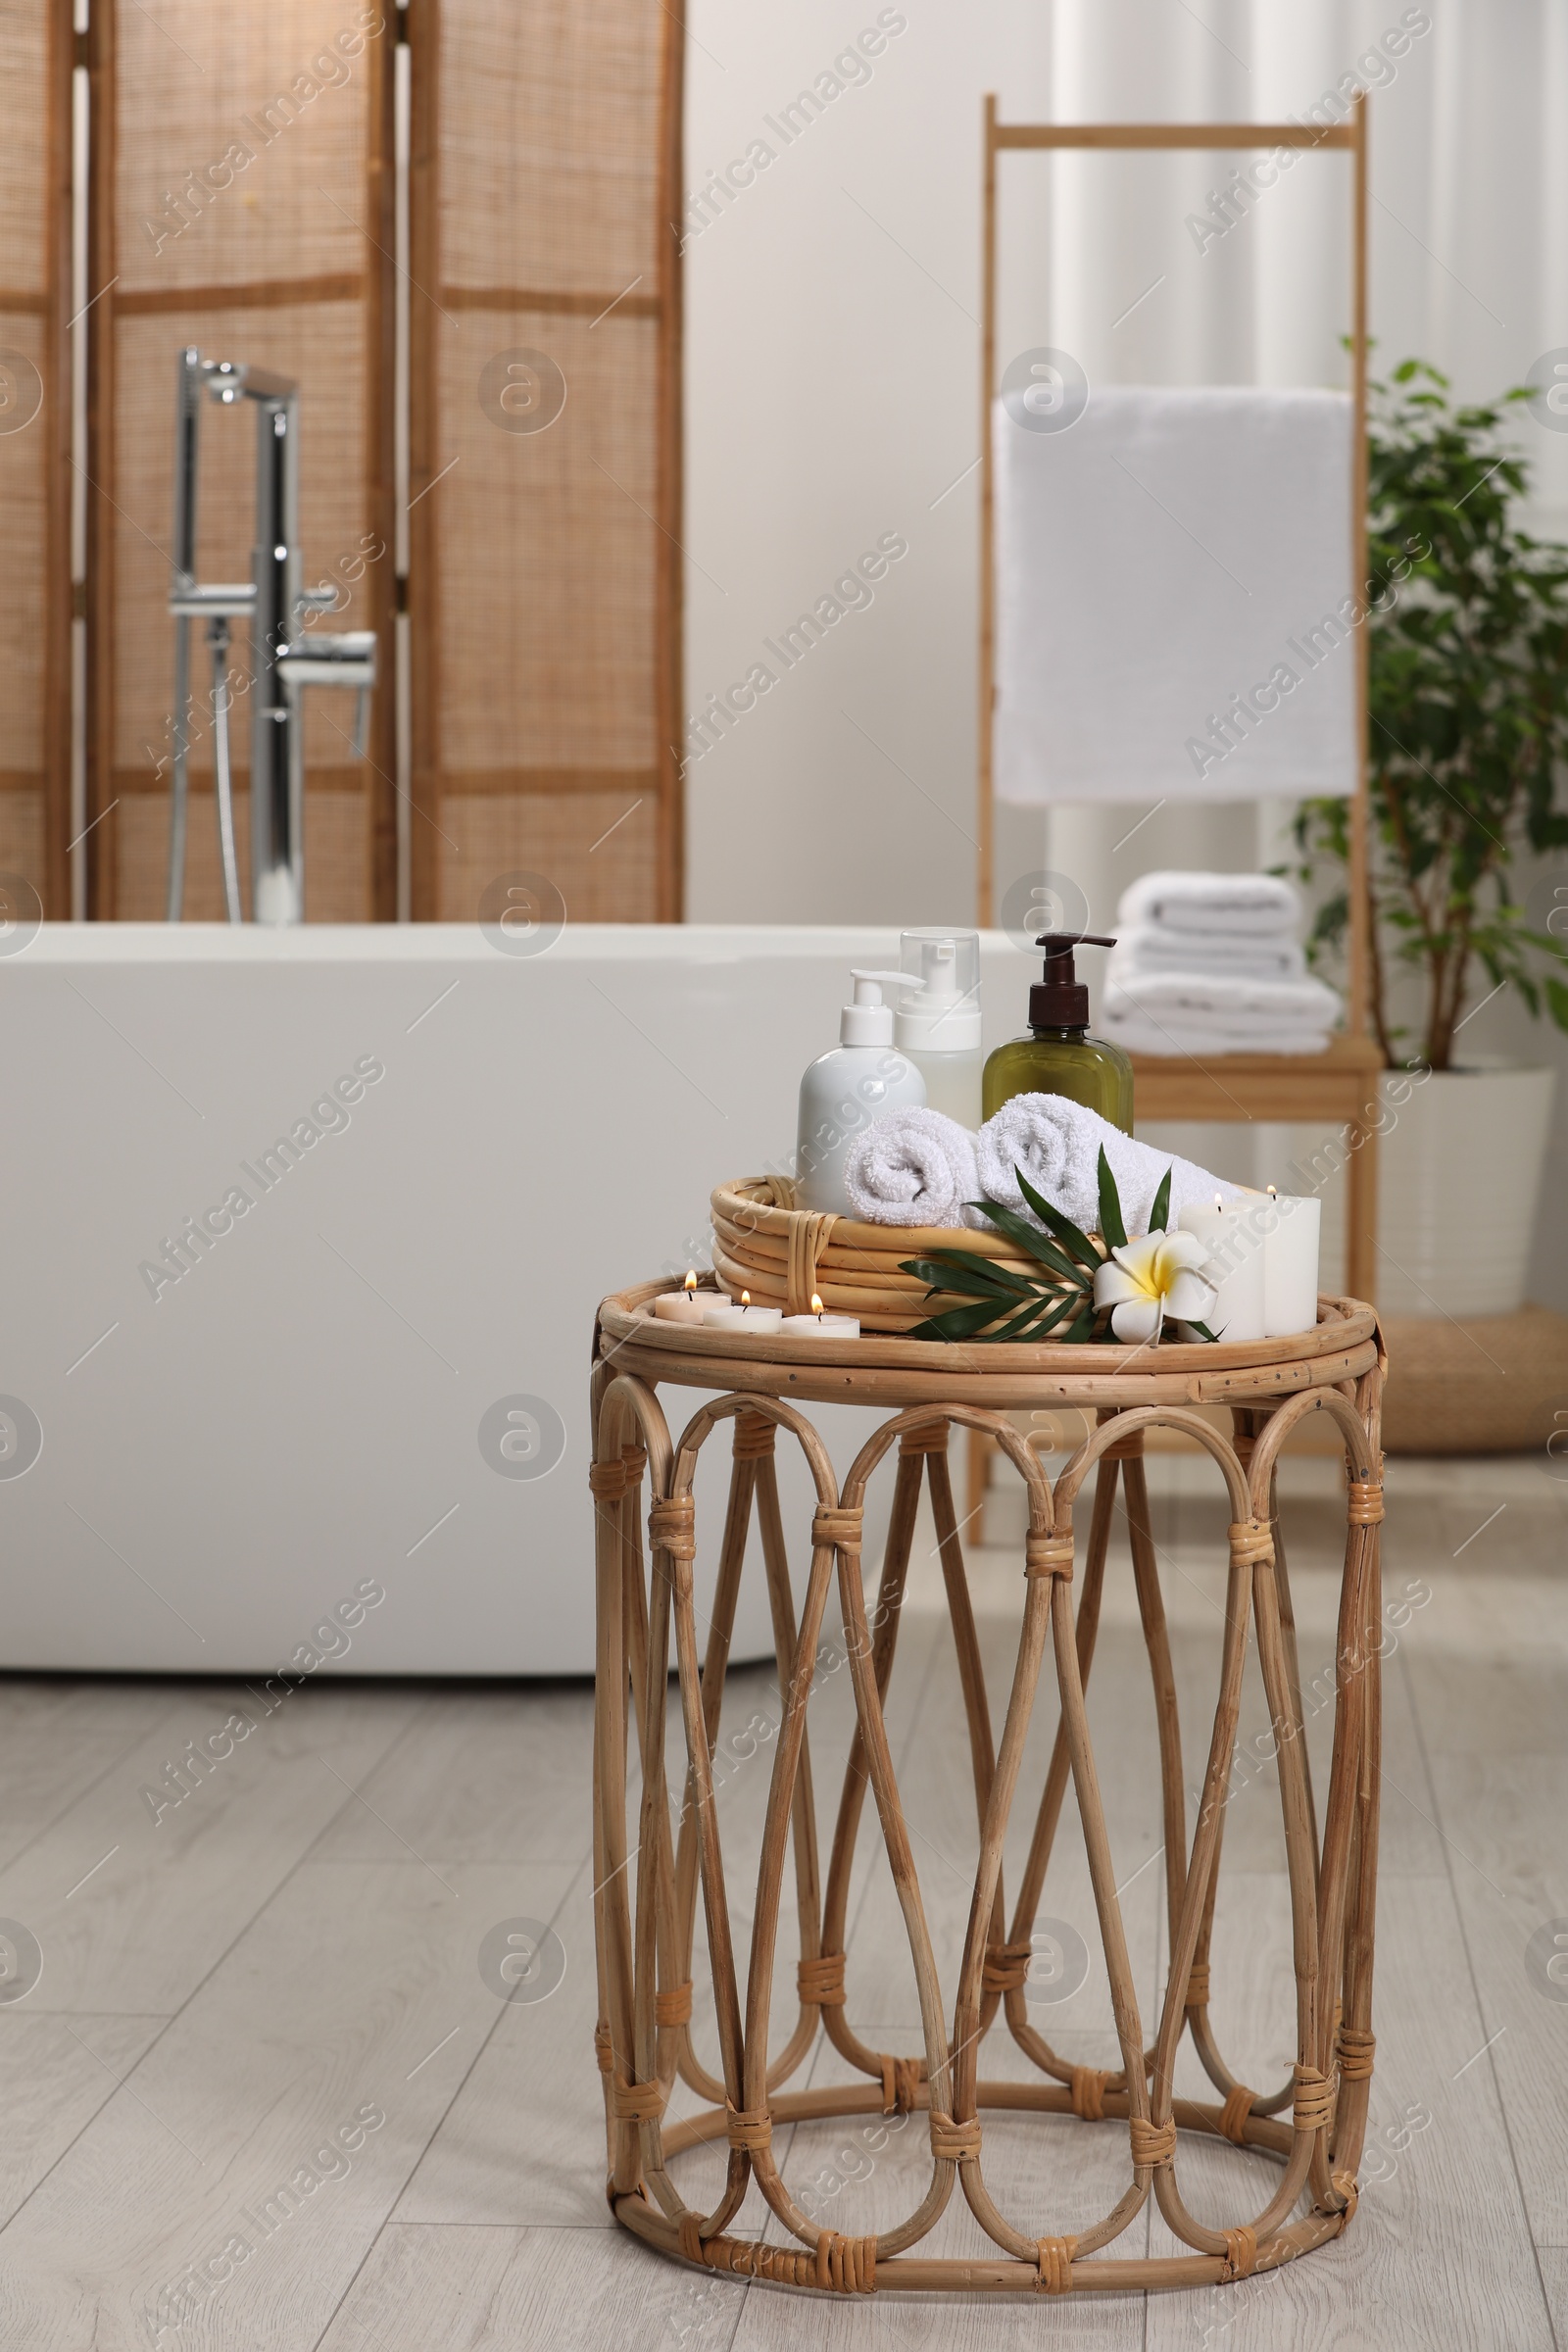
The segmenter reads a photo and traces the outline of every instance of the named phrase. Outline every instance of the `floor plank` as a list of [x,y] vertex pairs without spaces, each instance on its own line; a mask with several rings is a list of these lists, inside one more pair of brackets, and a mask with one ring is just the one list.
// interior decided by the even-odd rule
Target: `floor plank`
[[[186,1689],[108,1775],[102,1775],[0,1875],[0,1914],[26,1926],[44,1952],[44,1972],[34,2006],[148,2014],[172,2014],[285,1876],[415,1714],[420,1701],[407,1692],[319,1688],[299,1690],[270,1720],[242,1689],[203,1685]],[[248,1706],[255,1727],[178,1799],[165,1774],[188,1740],[207,1740]]]
[[[1495,2086],[1484,2065],[1466,2065],[1486,2038],[1447,1880],[1398,1882],[1396,1902],[1380,1902],[1374,2006],[1379,2044],[1360,2203],[1348,2236],[1255,2281],[1206,2292],[1201,2320],[1239,2352],[1289,2342],[1388,2352],[1428,2352],[1436,2343],[1497,2352],[1508,2346],[1547,2352],[1553,2341]],[[1222,2040],[1248,2081],[1254,2058],[1272,2088],[1290,2052],[1276,1988],[1288,1960],[1286,1888],[1250,1886],[1239,1875],[1221,1883],[1220,1924],[1238,1966],[1230,1971],[1231,2006],[1219,2016]],[[1187,2134],[1177,2157],[1183,2196],[1195,2217],[1216,2228],[1250,2220],[1264,2202],[1256,2180],[1267,2160]],[[1197,2320],[1185,2297],[1155,2297],[1150,2303],[1149,2352],[1176,2352],[1190,2344]],[[1177,2252],[1180,2245],[1158,2216],[1152,2226],[1152,2251]],[[1188,2048],[1177,2081],[1198,2090],[1201,2077]],[[1477,2201],[1484,2200],[1486,2228],[1475,2227]]]
[[1452,1879],[1465,1951],[1479,1994],[1482,2030],[1477,2038],[1492,2044],[1475,2068],[1492,2076],[1508,2120],[1511,2155],[1538,2241],[1544,2245],[1568,2245],[1568,2002],[1544,1972],[1545,1957],[1535,1941],[1553,1942],[1553,1922],[1568,1952],[1568,1851],[1560,1835],[1548,1845],[1540,1837],[1544,1820],[1568,1818],[1568,1757],[1479,1757],[1469,1754],[1432,1759],[1440,1816],[1459,1849],[1485,1858],[1481,1869],[1467,1867],[1462,1855],[1454,1860]]
[[319,2352],[504,2352],[548,2345],[558,2352],[596,2352],[619,2344],[636,2345],[639,2352],[728,2352],[748,2290],[744,2283],[714,2277],[702,2278],[659,2260],[618,2231],[586,2240],[578,2230],[492,2227],[443,2229],[399,2223],[385,2230],[320,2342]]
[[[831,2303],[684,2271],[627,2240],[605,2207],[591,1906],[591,1694],[586,1687],[308,1686],[268,1714],[238,1685],[24,1677],[0,1685],[0,1914],[38,1936],[44,1974],[22,2001],[0,1995],[0,2342],[70,2352],[400,2352],[633,2343],[673,2352],[1069,2343],[1152,2352],[1515,2347],[1568,2342],[1568,2005],[1544,1989],[1530,1939],[1567,1917],[1568,1492],[1529,1463],[1390,1465],[1385,1761],[1373,2127],[1360,2212],[1348,2236],[1279,2276],[1209,2295],[1009,2304]],[[922,1518],[887,1720],[940,1974],[951,1998],[975,1864],[976,1831],[961,1702],[929,1519]],[[1227,1819],[1214,1945],[1215,2028],[1238,2072],[1273,2082],[1292,2056],[1288,1910],[1275,1772],[1252,1745],[1267,1717],[1251,1659]],[[1139,1995],[1151,2023],[1165,1970],[1153,1715],[1123,1534],[1116,1532],[1089,1708]],[[1182,1709],[1191,1827],[1217,1674],[1227,1506],[1203,1461],[1154,1456],[1149,1478]],[[1005,2211],[1039,2228],[1065,2229],[1108,2203],[1125,2177],[1124,2129],[989,2115],[986,2173]],[[788,2178],[816,2184],[824,2226],[865,2230],[908,2210],[929,2173],[925,2126],[861,2118],[779,2134]],[[851,2020],[883,2047],[919,2044],[906,1938],[868,1805],[850,1893]],[[719,1811],[742,1975],[773,1748],[742,1753],[754,1719],[777,1725],[776,1677],[739,1668],[726,1690]],[[1281,1473],[1305,1682],[1332,1660],[1344,1512],[1336,1464],[1301,1458]],[[1042,1909],[1085,1926],[1090,1977],[1043,2022],[1067,2059],[1110,2065],[1116,2053],[1072,1794]],[[810,1727],[824,1859],[854,1715],[834,1595]],[[545,2000],[500,2002],[478,1967],[485,1932],[522,1918],[548,1923],[561,1947],[562,1981]],[[1001,1726],[1024,1593],[1016,1545],[970,1561],[995,1724]],[[1179,2156],[1195,2209],[1232,2219],[1257,2191],[1247,2158],[1203,2140]],[[238,1707],[255,1729],[155,1823],[142,1790]],[[1014,1886],[1057,1714],[1047,1661],[1004,1860]],[[247,2256],[158,2339],[159,2298],[239,2232]],[[985,2245],[956,2196],[929,2250]],[[775,2034],[792,2023],[793,1934],[781,1932]],[[367,2104],[384,2117],[339,2164],[329,2141]],[[1310,1708],[1307,1739],[1322,1800],[1330,1710]],[[682,1736],[672,1691],[666,1747],[671,1802],[679,1805]],[[999,2027],[982,2063],[1003,2076],[1028,2063]],[[1145,2210],[1123,2250],[1167,2249],[1163,2224]],[[696,2195],[719,2158],[708,2150],[678,2161]],[[778,2233],[754,2191],[735,2226]],[[821,2084],[849,2072],[819,2048],[805,2078]],[[696,2031],[712,2055],[712,1997],[699,1989]],[[1190,2049],[1180,2082],[1204,2089]]]
[[9,1868],[98,1782],[113,1774],[145,1735],[172,1718],[171,1686],[162,1682],[92,1683],[65,1677],[18,1677],[6,1684],[7,1704],[0,1711],[0,1786],[6,1793],[0,1828],[0,1872]]
[[113,2095],[168,2021],[161,2018],[78,2014],[69,2018],[20,2007],[0,2011],[0,2105],[7,2122],[0,2143],[0,2224],[10,2219]]
[[591,1847],[592,1699],[587,1685],[562,1684],[531,1688],[522,1706],[515,1687],[441,1688],[430,1695],[414,1736],[399,1741],[362,1785],[366,1804],[347,1807],[332,1821],[315,1850],[317,1860],[397,1858],[401,1837],[436,1861],[578,1861]]
[[562,1866],[449,1865],[450,1885],[416,1863],[303,1865],[236,1943],[0,2237],[0,2315],[5,2339],[64,2351],[127,2352],[180,2318],[180,2282],[192,2264],[213,2265],[232,2238],[250,2248],[193,2306],[197,2342],[216,2346],[314,2344],[503,2008],[477,1966],[478,1943],[492,1923],[524,1912],[549,1918],[573,1875]]

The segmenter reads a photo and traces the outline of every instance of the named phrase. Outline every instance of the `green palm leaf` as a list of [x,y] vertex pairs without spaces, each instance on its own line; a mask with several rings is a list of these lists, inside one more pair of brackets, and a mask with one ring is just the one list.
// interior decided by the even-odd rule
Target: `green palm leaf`
[[[902,1262],[899,1269],[925,1283],[933,1290],[955,1290],[974,1296],[983,1287],[1015,1298],[1033,1294],[1030,1280],[989,1259],[947,1251],[933,1251],[929,1256]],[[955,1283],[948,1278],[955,1272],[961,1278]]]
[[[976,1203],[1005,1237],[1017,1247],[1058,1276],[1080,1284],[1085,1277],[1081,1268],[1015,1211],[988,1202]],[[1092,1263],[1097,1270],[1101,1261],[1095,1256]]]
[[1093,1274],[1102,1261],[1089,1239],[1065,1214],[1037,1192],[1020,1169],[1014,1169],[1022,1196],[1034,1214],[1063,1242],[1074,1257]]
[[1098,1176],[1102,1231],[1109,1249],[1126,1247],[1127,1238],[1118,1189],[1102,1145],[1099,1150]]
[[928,1318],[910,1336],[952,1342],[959,1342],[978,1337],[987,1325],[996,1321],[1003,1310],[993,1298],[978,1302],[947,1310]]

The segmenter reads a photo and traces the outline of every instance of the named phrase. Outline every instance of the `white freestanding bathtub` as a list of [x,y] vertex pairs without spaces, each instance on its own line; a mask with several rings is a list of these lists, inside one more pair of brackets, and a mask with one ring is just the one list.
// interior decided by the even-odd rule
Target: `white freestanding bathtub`
[[[851,963],[897,964],[898,935],[886,931],[570,925],[541,953],[510,953],[477,928],[48,926],[1,962],[6,1304],[0,1334],[0,1666],[263,1674],[295,1660],[348,1673],[557,1674],[592,1668],[592,1565],[586,1397],[593,1308],[607,1290],[704,1260],[711,1185],[790,1158],[800,1070],[833,1044]],[[992,1042],[1015,1028],[1029,967],[999,936],[987,957]],[[738,1655],[771,1648],[761,1592],[746,1579]],[[842,1471],[870,1422],[842,1407],[828,1436]],[[785,1489],[791,1528],[806,1527],[805,1482]]]

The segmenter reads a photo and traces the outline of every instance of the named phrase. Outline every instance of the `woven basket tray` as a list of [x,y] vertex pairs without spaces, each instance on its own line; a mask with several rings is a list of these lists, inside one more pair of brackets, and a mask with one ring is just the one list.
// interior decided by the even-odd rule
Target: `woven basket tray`
[[[787,1178],[741,1179],[716,1188],[711,1196],[715,1270],[728,1292],[749,1291],[754,1303],[780,1306],[790,1313],[809,1313],[813,1292],[828,1309],[858,1315],[866,1331],[908,1333],[930,1313],[923,1282],[900,1271],[901,1261],[940,1249],[970,1253],[1050,1282],[1048,1270],[998,1235],[966,1229],[884,1226],[831,1213],[800,1210],[790,1205],[794,1189]],[[1097,1249],[1105,1252],[1101,1238],[1090,1236]]]

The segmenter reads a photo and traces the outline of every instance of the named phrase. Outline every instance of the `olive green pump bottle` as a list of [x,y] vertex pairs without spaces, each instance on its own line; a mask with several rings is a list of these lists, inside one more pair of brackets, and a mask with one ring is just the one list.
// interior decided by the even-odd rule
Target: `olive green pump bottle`
[[1088,1036],[1088,988],[1075,978],[1074,951],[1079,945],[1112,946],[1115,941],[1089,934],[1045,934],[1035,943],[1046,951],[1043,981],[1030,988],[1029,1032],[1003,1045],[989,1055],[983,1073],[983,1114],[988,1119],[1011,1097],[1032,1092],[1055,1094],[1089,1107],[1128,1134],[1132,1134],[1134,1082],[1131,1060],[1119,1047]]

